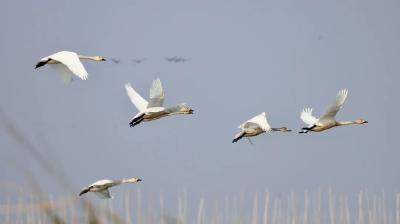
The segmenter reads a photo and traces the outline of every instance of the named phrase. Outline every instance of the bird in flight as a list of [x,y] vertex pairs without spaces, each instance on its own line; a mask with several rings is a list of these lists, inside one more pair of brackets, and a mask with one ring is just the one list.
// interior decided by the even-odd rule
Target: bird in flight
[[164,59],[169,62],[173,62],[176,63],[181,62],[185,62],[189,60],[191,59],[189,59],[176,56],[172,56],[174,57],[165,57]]
[[130,83],[126,83],[125,86],[127,94],[131,101],[136,107],[139,111],[133,118],[130,122],[130,127],[134,127],[143,121],[149,121],[158,119],[162,117],[167,116],[178,114],[192,114],[193,110],[185,104],[183,103],[176,106],[172,107],[165,108],[163,105],[164,101],[164,94],[162,86],[160,79],[155,79],[152,84],[150,91],[150,98],[149,103],[135,91],[132,87]]
[[72,80],[72,75],[77,75],[80,79],[85,80],[88,78],[88,74],[86,70],[80,60],[81,59],[85,59],[97,61],[105,61],[106,59],[100,56],[90,56],[78,55],[77,53],[68,51],[61,51],[40,59],[38,63],[36,64],[35,69],[36,69],[45,65],[49,65],[58,71],[60,75],[62,80],[68,85]]
[[99,197],[105,199],[112,199],[113,197],[110,193],[109,188],[122,184],[127,183],[134,183],[142,181],[140,178],[131,178],[129,179],[115,180],[111,180],[105,179],[97,181],[82,189],[78,196],[80,196],[89,192],[93,192]]
[[339,91],[334,100],[332,104],[328,107],[323,115],[319,118],[314,117],[312,114],[313,108],[305,108],[301,113],[300,117],[305,124],[307,124],[307,127],[303,127],[299,133],[306,133],[310,131],[316,132],[320,132],[334,127],[339,126],[355,124],[365,124],[369,122],[363,119],[357,119],[353,121],[338,121],[334,119],[336,115],[342,107],[346,99],[348,94],[348,90],[344,89]]
[[110,60],[116,64],[120,64],[121,61],[119,59],[111,58]]
[[244,137],[248,137],[249,142],[252,143],[249,137],[256,136],[263,133],[268,133],[272,131],[290,132],[291,130],[285,127],[277,128],[271,128],[266,118],[266,114],[267,113],[263,112],[262,113],[248,120],[241,124],[238,128],[242,129],[241,130],[238,134],[237,133],[232,141],[232,143],[234,143],[238,141],[242,138]]
[[139,64],[145,61],[146,60],[148,60],[146,58],[142,58],[140,59],[133,59],[133,62],[137,64]]

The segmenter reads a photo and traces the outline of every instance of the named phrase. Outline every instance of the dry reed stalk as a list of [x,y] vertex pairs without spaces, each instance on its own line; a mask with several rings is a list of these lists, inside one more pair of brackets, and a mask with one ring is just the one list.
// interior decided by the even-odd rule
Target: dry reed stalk
[[292,218],[291,213],[291,198],[289,194],[287,197],[286,217],[286,219],[284,223],[289,224],[291,224],[291,218],[292,220],[291,216]]
[[373,200],[372,215],[372,222],[373,224],[377,224],[377,221],[376,223],[378,214],[377,208],[378,210],[377,203],[377,198],[375,194],[374,193]]
[[369,224],[373,224],[372,212],[370,204],[369,194],[367,188],[365,191],[365,195],[367,207],[368,217],[368,222]]
[[182,194],[180,193],[178,193],[178,213],[177,218],[179,223],[183,222],[183,201]]
[[400,224],[400,193],[397,193],[396,196],[396,224]]
[[141,213],[142,215],[141,206],[141,191],[139,186],[137,189],[137,194],[136,198],[137,203],[136,208],[136,220],[137,224],[142,224],[142,220]]
[[364,224],[364,220],[363,205],[363,200],[362,202],[363,197],[363,193],[362,189],[359,193],[358,198],[358,213],[357,224]]
[[5,223],[8,224],[10,223],[10,216],[11,210],[10,212],[11,208],[10,210],[11,205],[11,201],[10,196],[8,196],[7,201],[6,207],[5,218]]
[[201,196],[199,204],[199,206],[197,218],[197,224],[202,224],[204,220],[203,219],[204,215],[203,217],[204,210],[203,212],[204,208],[204,200],[203,196]]
[[132,222],[131,214],[130,197],[130,192],[126,191],[128,192],[125,192],[124,197],[125,216],[125,219],[127,224],[131,224]]
[[224,214],[224,218],[223,222],[226,223],[228,223],[232,221],[229,219],[230,215],[230,208],[229,206],[230,202],[229,193],[226,193],[225,196],[225,201],[224,212],[225,210]]
[[350,211],[348,204],[348,199],[346,195],[344,199],[345,213],[345,224],[351,224]]
[[277,212],[278,208],[277,210],[278,205],[278,201],[277,200],[279,199],[275,198],[274,201],[272,216],[272,224],[277,224]]
[[252,219],[251,223],[254,224],[258,224],[258,194],[257,191],[254,195],[253,202],[252,217]]
[[159,196],[160,208],[160,224],[164,224],[164,203],[163,194],[161,191]]
[[333,193],[331,188],[329,188],[328,191],[328,197],[329,209],[330,223],[332,224],[336,224],[336,220],[335,207],[335,202]]
[[343,193],[340,193],[339,200],[339,217],[338,219],[339,223],[344,223],[345,221],[344,201],[344,197]]
[[265,192],[265,198],[264,207],[263,220],[263,224],[268,224],[268,218],[269,202],[269,192],[268,188]]
[[385,192],[386,191],[382,190],[382,200],[383,208],[383,212],[382,217],[383,215],[383,222],[381,223],[385,224],[388,224],[386,209],[386,205]]
[[303,220],[303,224],[308,224],[308,219],[309,203],[308,190],[305,191],[304,200],[304,211]]
[[283,206],[282,199],[281,201],[279,197],[278,200],[278,223],[283,223]]
[[298,222],[298,214],[297,210],[298,208],[296,199],[295,194],[292,190],[291,195],[291,199],[292,207],[291,205],[292,211],[292,222],[290,223],[294,224],[297,224]]
[[73,224],[77,224],[76,209],[75,209],[76,207],[74,203],[75,202],[71,200],[70,202],[69,200],[69,209],[70,223]]

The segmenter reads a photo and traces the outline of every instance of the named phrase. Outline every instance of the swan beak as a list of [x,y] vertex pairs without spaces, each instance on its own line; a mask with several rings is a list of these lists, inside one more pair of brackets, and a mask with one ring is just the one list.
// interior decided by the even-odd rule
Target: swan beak
[[138,178],[137,181],[138,182],[142,181],[142,179]]
[[194,110],[192,109],[190,109],[189,112],[189,114],[193,114]]
[[368,121],[364,121],[364,123],[368,123]]
[[102,58],[101,61],[106,61],[106,59],[104,58]]
[[83,190],[79,193],[79,197],[80,196],[90,191],[90,189],[88,188]]

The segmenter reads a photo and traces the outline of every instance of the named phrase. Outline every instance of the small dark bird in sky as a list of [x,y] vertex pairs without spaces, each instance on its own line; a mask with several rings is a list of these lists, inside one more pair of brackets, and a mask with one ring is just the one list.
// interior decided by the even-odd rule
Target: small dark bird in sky
[[111,58],[111,61],[115,63],[115,64],[119,64],[120,62],[120,60],[119,59]]
[[133,59],[133,62],[137,64],[139,64],[145,61],[146,59],[147,58],[143,58],[139,59]]
[[189,60],[189,59],[176,56],[172,56],[174,57],[165,57],[164,59],[169,62],[173,62],[176,63],[181,62],[185,62]]

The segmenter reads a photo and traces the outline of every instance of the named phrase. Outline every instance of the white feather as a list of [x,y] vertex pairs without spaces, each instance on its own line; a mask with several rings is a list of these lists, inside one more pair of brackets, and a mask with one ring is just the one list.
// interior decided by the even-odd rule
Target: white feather
[[335,117],[338,112],[342,107],[346,99],[348,94],[348,90],[345,89],[341,89],[336,96],[335,100],[333,102],[326,110],[324,114],[320,117],[318,121],[321,122],[330,121],[335,119]]
[[262,112],[262,113],[248,120],[239,126],[240,129],[244,130],[247,123],[253,123],[259,125],[262,130],[266,131],[270,131],[270,126],[267,121],[266,117],[266,113],[264,112]]
[[131,101],[140,112],[142,112],[146,110],[148,103],[145,99],[138,94],[132,87],[130,83],[126,83],[125,86],[127,94],[129,97]]
[[88,74],[86,70],[80,60],[78,55],[74,52],[65,51],[61,51],[51,55],[47,57],[55,61],[57,61],[61,63],[67,67],[71,72],[83,80],[85,80],[88,78]]
[[307,108],[303,109],[303,110],[300,116],[300,117],[304,123],[310,126],[313,126],[318,120],[317,118],[312,115],[312,110],[314,109],[310,108]]
[[108,189],[105,190],[96,192],[94,192],[99,198],[106,199],[112,199],[114,198],[110,193]]

